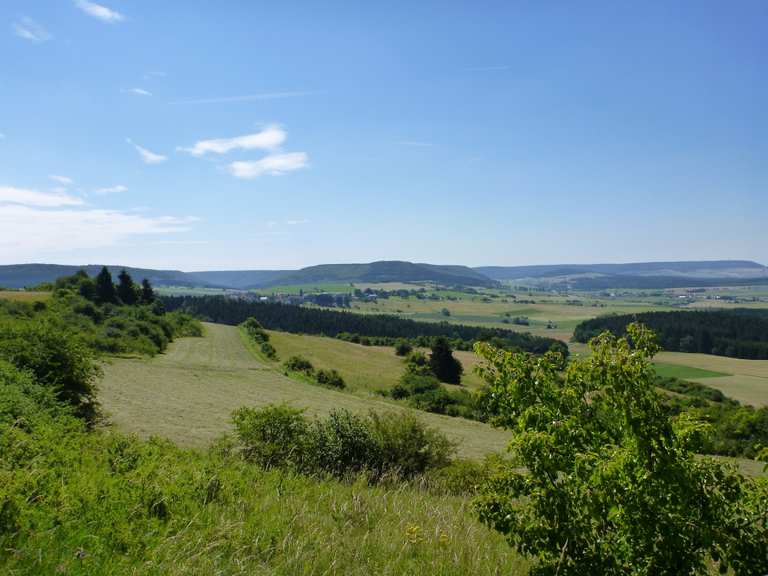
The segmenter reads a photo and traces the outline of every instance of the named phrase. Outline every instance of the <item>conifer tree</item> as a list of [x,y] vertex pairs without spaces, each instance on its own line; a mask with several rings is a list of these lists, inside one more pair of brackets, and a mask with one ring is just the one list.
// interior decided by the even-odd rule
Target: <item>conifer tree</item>
[[117,299],[115,287],[113,283],[111,274],[105,265],[96,277],[95,281],[96,287],[96,301],[101,304],[108,303],[116,303]]

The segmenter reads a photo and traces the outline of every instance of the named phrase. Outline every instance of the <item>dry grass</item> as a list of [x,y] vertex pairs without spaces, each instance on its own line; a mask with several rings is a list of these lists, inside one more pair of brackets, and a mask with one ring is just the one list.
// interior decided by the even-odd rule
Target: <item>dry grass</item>
[[[359,395],[331,390],[294,380],[285,376],[273,367],[260,362],[245,348],[237,328],[207,323],[204,338],[183,338],[172,344],[167,353],[151,359],[113,359],[104,367],[105,375],[101,384],[100,401],[118,428],[144,436],[157,435],[186,446],[203,446],[230,429],[230,413],[242,405],[256,406],[284,402],[306,409],[309,415],[323,414],[337,408],[345,408],[358,413],[374,410],[409,410],[376,396],[363,397]],[[459,454],[466,457],[480,457],[485,454],[503,450],[509,437],[506,433],[477,422],[422,412],[418,412],[419,417],[459,443]]]
[[46,300],[51,297],[51,292],[33,291],[0,290],[0,299],[15,301],[29,302],[42,301]]
[[[395,355],[393,347],[365,346],[325,337],[293,334],[270,331],[270,341],[276,349],[280,359],[284,360],[293,355],[301,355],[308,359],[318,368],[332,368],[338,370],[343,377],[350,391],[365,394],[390,388],[395,385],[404,371],[403,359]],[[479,359],[472,352],[456,351],[455,355],[466,369],[462,381],[468,388],[477,388],[483,384],[473,369]]]

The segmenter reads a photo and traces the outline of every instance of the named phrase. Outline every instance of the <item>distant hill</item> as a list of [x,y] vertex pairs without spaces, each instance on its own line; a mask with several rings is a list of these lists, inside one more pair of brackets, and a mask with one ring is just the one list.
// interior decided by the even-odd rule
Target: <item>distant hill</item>
[[275,270],[236,270],[232,271],[214,271],[188,272],[184,275],[192,281],[200,282],[212,286],[236,289],[247,289],[261,287],[275,281],[281,277],[295,271]]
[[479,267],[474,269],[493,279],[500,281],[525,281],[537,284],[546,284],[554,287],[563,286],[580,289],[633,288],[667,288],[692,286],[739,285],[754,283],[759,284],[768,283],[768,268],[756,262],[740,260],[722,260],[716,261],[654,262],[617,264],[547,265],[502,267],[498,266]]
[[344,282],[435,282],[446,285],[479,286],[492,286],[497,283],[480,272],[465,266],[451,265],[437,265],[399,261],[378,261],[365,264],[330,264],[307,267],[292,273],[286,274],[272,280],[269,285],[281,285]]
[[[365,264],[329,264],[288,271],[266,270],[248,270],[185,272],[174,270],[158,270],[108,265],[114,277],[124,268],[137,280],[147,278],[156,286],[208,287],[237,289],[241,290],[271,286],[322,283],[375,282],[434,282],[446,285],[477,286],[493,286],[497,282],[468,267],[462,266],[419,264],[400,261],[384,261]],[[21,288],[55,280],[59,277],[73,274],[82,268],[92,277],[98,273],[103,265],[88,265],[80,266],[41,264],[0,265],[0,286],[10,288]]]
[[[59,277],[73,274],[80,270],[84,270],[91,276],[95,276],[101,269],[103,265],[84,265],[80,266],[70,265],[38,264],[19,264],[15,265],[0,265],[0,286],[10,288],[22,288],[52,281]],[[158,286],[167,285],[183,286],[188,287],[209,285],[187,277],[184,272],[171,270],[158,270],[108,265],[113,276],[118,275],[123,268],[137,281],[147,278],[153,284]]]

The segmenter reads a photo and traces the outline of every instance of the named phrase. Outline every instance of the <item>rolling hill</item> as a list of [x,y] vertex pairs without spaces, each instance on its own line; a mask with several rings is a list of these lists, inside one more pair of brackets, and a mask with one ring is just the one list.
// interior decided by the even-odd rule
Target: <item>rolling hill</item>
[[514,281],[580,289],[637,288],[643,289],[725,285],[763,284],[768,282],[768,268],[754,261],[734,260],[713,261],[651,262],[618,264],[581,264],[514,266],[491,266],[474,268],[475,270],[497,281]]
[[328,264],[308,267],[292,273],[288,273],[272,280],[269,285],[285,285],[339,282],[434,282],[447,285],[480,286],[491,287],[497,283],[480,272],[465,266],[451,265],[437,265],[399,261],[378,261],[364,264]]

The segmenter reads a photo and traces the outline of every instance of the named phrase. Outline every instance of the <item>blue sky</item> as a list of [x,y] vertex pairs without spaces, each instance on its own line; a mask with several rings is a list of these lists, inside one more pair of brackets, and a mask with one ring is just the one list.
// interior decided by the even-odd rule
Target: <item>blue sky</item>
[[0,16],[0,262],[108,263],[181,269],[288,268],[321,263],[394,259],[475,265],[739,258],[768,262],[768,3],[763,1],[605,2],[544,0],[496,2],[297,2],[134,0],[4,0]]

